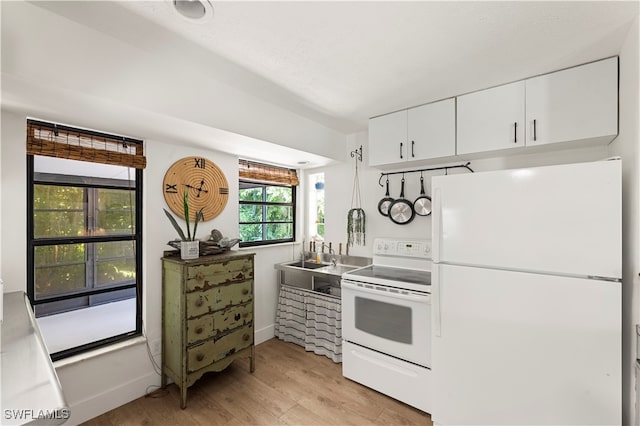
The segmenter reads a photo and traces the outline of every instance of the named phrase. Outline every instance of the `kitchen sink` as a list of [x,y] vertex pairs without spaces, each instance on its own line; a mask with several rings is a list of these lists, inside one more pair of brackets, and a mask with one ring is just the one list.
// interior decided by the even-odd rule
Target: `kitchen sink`
[[288,266],[301,268],[308,269],[316,269],[326,267],[331,265],[321,263],[311,262],[306,262],[297,261],[289,263],[288,263],[283,266]]
[[[306,260],[303,262],[300,260],[282,262],[274,265],[275,269],[279,270],[280,283],[286,285],[315,291],[319,291],[320,288],[334,287],[339,289],[341,275],[346,272],[365,266],[371,263],[371,259],[363,257],[321,254],[322,262],[318,262]],[[330,292],[322,291],[328,294],[334,294],[334,292]],[[335,258],[336,266],[332,263]]]

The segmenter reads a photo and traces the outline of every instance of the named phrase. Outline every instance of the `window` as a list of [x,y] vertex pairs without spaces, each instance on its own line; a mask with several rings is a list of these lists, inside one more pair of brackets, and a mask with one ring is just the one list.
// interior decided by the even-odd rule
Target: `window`
[[275,167],[241,160],[240,164],[239,195],[239,229],[242,247],[271,244],[295,241],[296,194],[297,175],[294,170]]
[[140,141],[41,122],[29,120],[27,141],[29,190],[28,203],[28,293],[45,340],[54,360],[133,336],[141,334],[141,249],[141,229],[142,169],[128,166],[131,153],[103,153],[111,149],[130,151],[143,145]]
[[309,174],[308,207],[308,218],[309,240],[317,242],[323,242],[325,233],[325,198],[324,190],[325,186],[324,181],[324,173]]

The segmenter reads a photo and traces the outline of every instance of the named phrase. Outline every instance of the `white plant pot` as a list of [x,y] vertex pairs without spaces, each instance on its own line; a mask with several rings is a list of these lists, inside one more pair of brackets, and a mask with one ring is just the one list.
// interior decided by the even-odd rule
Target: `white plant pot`
[[181,241],[181,248],[180,252],[181,256],[181,259],[195,259],[199,257],[199,241]]

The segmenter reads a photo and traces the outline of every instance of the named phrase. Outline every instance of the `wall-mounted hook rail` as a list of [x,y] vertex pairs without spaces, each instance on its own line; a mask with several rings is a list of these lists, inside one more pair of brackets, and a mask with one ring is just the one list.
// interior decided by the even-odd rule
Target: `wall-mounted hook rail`
[[446,173],[450,169],[460,168],[464,168],[468,170],[473,173],[474,171],[470,166],[470,162],[465,163],[467,164],[462,164],[450,166],[437,167],[431,168],[421,169],[402,171],[381,173],[380,177],[378,182],[379,186],[383,187],[382,178],[386,176],[398,174],[413,173],[420,173],[428,171],[445,170]]
[[353,151],[351,151],[351,158],[355,158],[354,157],[361,162],[363,161],[362,150],[362,144],[359,148]]

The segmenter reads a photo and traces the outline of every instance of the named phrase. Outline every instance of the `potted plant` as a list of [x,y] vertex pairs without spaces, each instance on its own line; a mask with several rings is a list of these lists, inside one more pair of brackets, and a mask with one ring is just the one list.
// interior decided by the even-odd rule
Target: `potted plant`
[[181,240],[180,249],[182,259],[193,259],[199,257],[199,242],[196,238],[196,234],[198,223],[200,220],[204,221],[203,208],[197,212],[194,219],[193,234],[191,232],[188,199],[188,194],[186,190],[183,197],[184,209],[184,214],[186,225],[186,235],[174,217],[165,209],[163,209],[166,215],[167,216],[177,232]]

